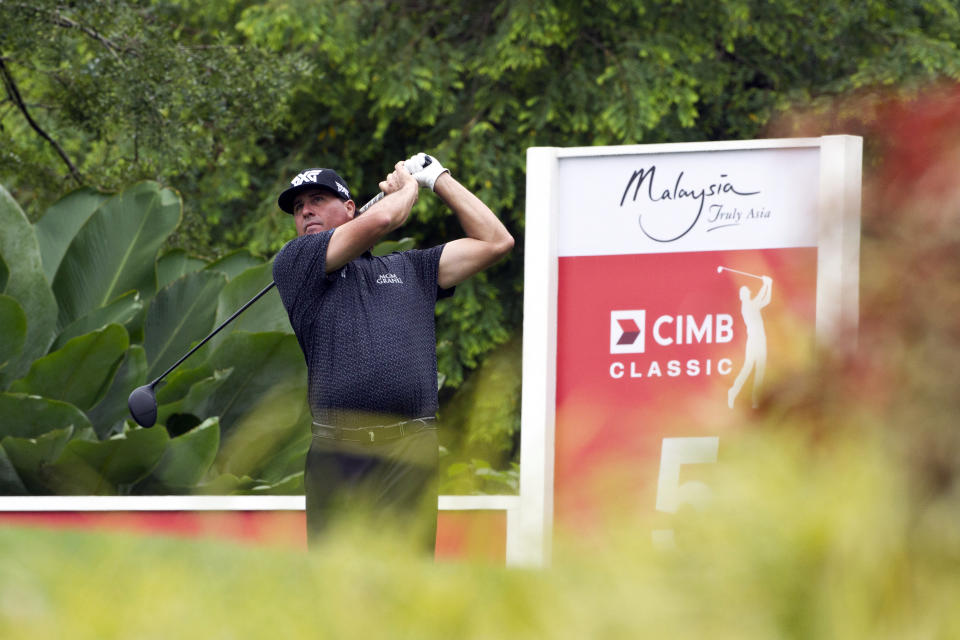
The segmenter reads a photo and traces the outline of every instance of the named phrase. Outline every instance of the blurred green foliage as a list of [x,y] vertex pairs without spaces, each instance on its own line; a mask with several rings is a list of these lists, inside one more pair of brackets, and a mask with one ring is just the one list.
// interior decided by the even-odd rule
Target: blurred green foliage
[[465,560],[436,562],[405,550],[382,532],[343,527],[326,544],[308,552],[271,546],[255,548],[218,540],[192,541],[101,532],[49,531],[13,526],[0,528],[0,635],[7,639],[84,638],[174,637],[287,638],[670,638],[951,638],[960,632],[957,515],[955,498],[916,502],[894,441],[887,441],[876,432],[834,434],[817,445],[791,430],[728,438],[724,461],[710,478],[715,497],[710,510],[677,514],[678,549],[660,553],[650,544],[650,522],[624,516],[608,521],[602,540],[557,534],[551,567],[537,571],[504,569],[493,563]]
[[441,492],[452,494],[484,493],[489,494],[513,494],[518,492],[519,475],[517,462],[519,458],[520,412],[522,385],[520,366],[522,343],[519,337],[515,337],[492,351],[478,368],[442,407],[440,438],[443,456],[443,472],[441,476]]

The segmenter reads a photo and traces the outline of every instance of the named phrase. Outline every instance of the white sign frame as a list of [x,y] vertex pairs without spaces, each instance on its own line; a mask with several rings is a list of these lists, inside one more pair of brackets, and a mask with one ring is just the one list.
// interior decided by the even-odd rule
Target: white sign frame
[[559,167],[561,159],[656,154],[695,154],[725,151],[819,148],[816,320],[816,335],[819,342],[836,345],[841,337],[849,341],[840,347],[852,349],[858,320],[859,260],[862,160],[862,137],[841,135],[812,138],[563,148],[553,147],[528,148],[525,241],[523,350],[521,432],[520,493],[518,509],[508,530],[507,549],[509,563],[541,567],[549,564],[552,536],[556,389],[558,258]]

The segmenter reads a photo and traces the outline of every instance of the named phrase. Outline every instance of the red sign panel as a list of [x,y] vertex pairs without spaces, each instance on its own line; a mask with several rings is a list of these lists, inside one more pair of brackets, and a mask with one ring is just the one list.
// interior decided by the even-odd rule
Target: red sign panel
[[815,247],[758,250],[563,257],[559,261],[555,506],[558,521],[575,523],[610,489],[654,508],[663,438],[716,436],[735,425],[742,412],[761,400],[764,384],[809,357],[813,346],[816,292],[816,251]]

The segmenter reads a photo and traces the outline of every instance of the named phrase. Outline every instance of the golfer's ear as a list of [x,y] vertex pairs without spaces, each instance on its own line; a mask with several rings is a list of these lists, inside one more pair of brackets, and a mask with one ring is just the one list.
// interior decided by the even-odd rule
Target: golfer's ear
[[345,207],[347,210],[347,212],[351,219],[355,217],[356,213],[356,206],[354,200],[347,200],[345,203]]

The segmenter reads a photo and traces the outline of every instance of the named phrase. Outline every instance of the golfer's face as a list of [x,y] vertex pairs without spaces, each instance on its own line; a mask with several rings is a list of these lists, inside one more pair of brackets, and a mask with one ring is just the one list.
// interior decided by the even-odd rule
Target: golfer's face
[[352,200],[344,201],[335,196],[329,191],[321,189],[314,189],[303,192],[296,197],[293,204],[293,212],[298,236],[316,233],[337,227],[352,219],[354,212],[354,204]]

